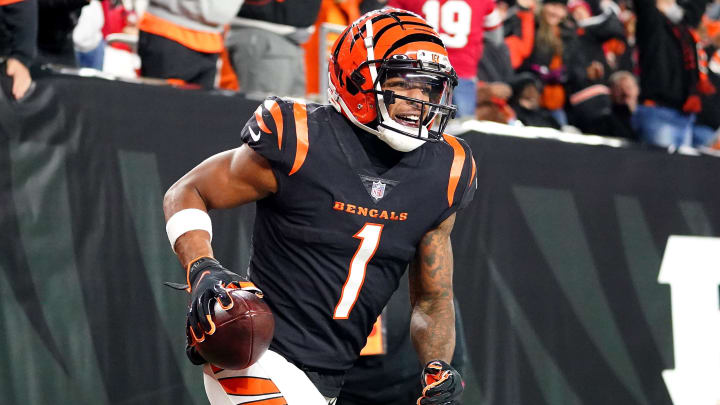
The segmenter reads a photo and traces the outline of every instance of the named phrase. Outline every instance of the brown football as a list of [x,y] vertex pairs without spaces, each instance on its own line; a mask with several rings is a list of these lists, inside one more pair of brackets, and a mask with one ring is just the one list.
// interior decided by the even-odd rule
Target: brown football
[[269,347],[274,331],[274,319],[271,311],[267,304],[253,292],[235,289],[228,292],[232,300],[232,305],[224,310],[218,301],[215,304],[213,320],[217,330],[211,335],[205,335],[203,340],[196,343],[198,352],[210,363],[225,369],[244,369],[255,363]]

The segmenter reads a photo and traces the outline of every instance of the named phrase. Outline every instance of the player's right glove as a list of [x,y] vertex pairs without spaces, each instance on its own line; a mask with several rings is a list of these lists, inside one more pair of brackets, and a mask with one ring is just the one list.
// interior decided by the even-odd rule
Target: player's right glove
[[[187,276],[188,283],[186,289],[191,295],[187,318],[188,335],[197,340],[202,340],[204,334],[212,335],[215,331],[215,325],[213,321],[215,300],[225,306],[229,305],[232,301],[227,291],[237,288],[250,291],[262,296],[261,291],[251,282],[247,278],[232,272],[221,266],[217,260],[207,257],[203,257],[193,261],[188,265]],[[188,351],[188,356],[192,362],[197,363],[193,359]]]
[[458,405],[463,391],[463,381],[459,373],[447,363],[441,360],[435,360],[429,362],[425,367],[421,375],[423,388],[422,395],[417,401],[417,405]]

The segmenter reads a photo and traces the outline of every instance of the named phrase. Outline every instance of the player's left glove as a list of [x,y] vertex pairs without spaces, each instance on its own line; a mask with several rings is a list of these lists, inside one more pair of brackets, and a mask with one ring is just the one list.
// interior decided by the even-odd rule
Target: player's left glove
[[189,264],[187,278],[190,286],[188,292],[192,295],[187,315],[190,331],[196,340],[201,340],[204,334],[212,335],[215,331],[215,325],[213,321],[215,301],[217,301],[226,306],[232,302],[228,292],[233,289],[238,288],[249,290],[261,295],[263,293],[255,285],[246,278],[224,268],[217,260],[207,257],[202,257]]
[[200,355],[195,346],[188,343],[186,346],[186,355],[192,364],[197,365],[202,365],[208,362]]
[[[208,257],[201,257],[190,263],[187,270],[187,278],[188,284],[183,285],[165,282],[165,284],[173,288],[186,290],[191,296],[187,317],[188,336],[197,341],[203,339],[204,334],[212,335],[216,329],[213,321],[215,301],[219,301],[223,305],[229,305],[231,301],[228,291],[237,288],[251,291],[262,296],[262,292],[251,282],[246,278],[226,269],[215,259]],[[188,348],[186,352],[190,360],[195,364],[199,361]],[[192,346],[194,342],[189,341],[187,345]]]
[[422,395],[417,401],[417,405],[458,405],[463,391],[463,380],[459,373],[447,363],[441,360],[435,360],[429,362],[425,367],[421,375],[423,388]]

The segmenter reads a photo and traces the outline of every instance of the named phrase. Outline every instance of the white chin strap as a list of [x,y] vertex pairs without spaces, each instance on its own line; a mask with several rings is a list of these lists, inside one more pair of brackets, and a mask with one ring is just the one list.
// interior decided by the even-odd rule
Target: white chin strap
[[[372,83],[376,83],[377,97],[378,123],[379,121],[378,129],[374,129],[363,124],[358,121],[337,92],[330,78],[330,72],[328,72],[328,81],[329,85],[328,92],[329,100],[339,113],[342,110],[347,117],[357,126],[375,135],[384,142],[397,151],[406,152],[412,151],[423,145],[426,141],[421,138],[428,139],[428,131],[425,125],[420,126],[420,138],[402,134],[403,133],[411,134],[418,133],[418,128],[409,127],[401,124],[391,119],[387,110],[382,93],[382,89],[377,77],[377,70],[374,62],[368,65],[371,75]],[[374,49],[373,40],[372,19],[368,19],[366,23],[366,36],[364,39],[364,44],[367,50],[367,61],[374,60]]]
[[[378,137],[394,149],[403,152],[409,152],[423,145],[426,141],[418,138],[400,134],[396,131],[411,133],[417,133],[417,128],[405,126],[393,120],[390,119],[382,122],[384,125],[392,128],[387,128],[381,125],[378,129]],[[425,126],[421,126],[421,135],[423,138],[427,138],[427,130]]]

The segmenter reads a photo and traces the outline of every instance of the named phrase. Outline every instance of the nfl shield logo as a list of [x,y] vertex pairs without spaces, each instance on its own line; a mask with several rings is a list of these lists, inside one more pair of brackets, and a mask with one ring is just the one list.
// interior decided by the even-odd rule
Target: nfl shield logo
[[377,201],[378,200],[382,198],[383,198],[385,192],[386,184],[380,181],[373,181],[372,184],[371,193],[371,197]]

